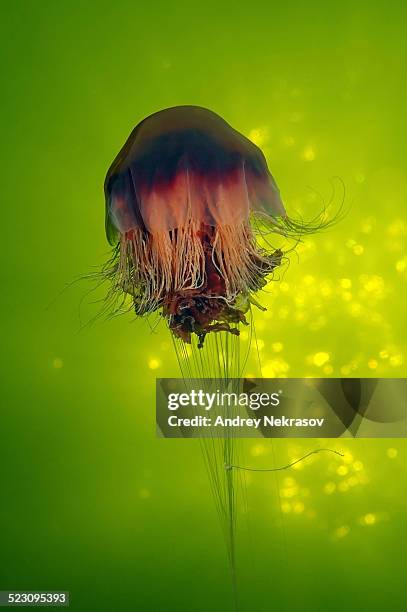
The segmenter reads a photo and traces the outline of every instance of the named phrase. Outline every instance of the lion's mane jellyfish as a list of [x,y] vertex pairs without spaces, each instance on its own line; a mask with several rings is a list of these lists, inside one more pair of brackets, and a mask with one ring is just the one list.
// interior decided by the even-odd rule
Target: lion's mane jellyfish
[[252,221],[254,216],[278,233],[290,227],[278,189],[260,149],[211,110],[193,106],[180,106],[156,112],[137,125],[109,169],[105,181],[106,213],[106,232],[109,243],[115,247],[113,257],[103,272],[112,282],[111,296],[131,296],[132,307],[138,316],[161,310],[174,335],[189,343],[193,334],[198,335],[198,346],[202,346],[205,337],[209,332],[226,331],[238,335],[238,323],[246,323],[245,313],[254,299],[252,295],[265,285],[267,276],[281,263],[282,251],[259,244]]

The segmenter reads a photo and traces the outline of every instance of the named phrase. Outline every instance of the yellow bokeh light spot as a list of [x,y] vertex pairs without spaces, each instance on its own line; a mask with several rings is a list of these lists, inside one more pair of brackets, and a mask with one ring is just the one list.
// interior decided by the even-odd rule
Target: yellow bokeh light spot
[[299,501],[300,502],[296,502],[293,507],[294,513],[299,514],[303,513],[305,507],[304,503]]
[[338,527],[335,531],[335,533],[336,537],[340,539],[347,536],[349,534],[350,530],[349,526],[345,525]]
[[373,275],[365,282],[364,287],[367,291],[371,293],[375,293],[379,295],[383,292],[384,285],[384,281],[382,277],[375,275]]
[[283,513],[287,513],[291,512],[291,503],[284,501],[281,505],[281,509]]
[[60,358],[54,358],[52,364],[55,369],[60,369],[62,368],[64,364],[62,359]]
[[266,450],[265,446],[262,444],[257,444],[252,446],[251,451],[250,451],[252,456],[257,457],[265,454]]
[[330,357],[329,353],[321,351],[316,353],[313,357],[313,362],[316,366],[321,367],[327,363],[329,361]]
[[395,221],[390,224],[387,228],[388,233],[393,236],[403,234],[405,229],[405,225],[403,220],[401,219],[396,219]]
[[330,376],[333,372],[333,367],[331,365],[326,365],[323,369],[325,375]]
[[337,474],[343,476],[348,474],[348,468],[346,465],[342,465],[337,468]]
[[373,228],[373,221],[369,219],[365,219],[367,220],[364,220],[361,226],[361,231],[365,234],[370,234]]
[[281,496],[285,498],[290,498],[295,497],[298,491],[297,487],[291,487],[289,488],[285,488],[281,490]]
[[353,463],[353,467],[355,471],[362,471],[363,469],[363,463],[360,461],[356,461]]
[[364,252],[364,248],[362,245],[358,244],[353,247],[353,253],[358,256],[363,254]]
[[336,489],[336,484],[333,482],[327,482],[324,487],[324,492],[329,495],[333,493]]
[[263,128],[255,128],[250,131],[248,136],[251,141],[255,144],[260,147],[264,145],[267,140],[268,132],[267,134],[267,129]]
[[332,289],[329,283],[327,282],[322,282],[320,286],[320,292],[323,297],[329,297],[332,293]]
[[305,285],[310,286],[315,283],[315,278],[311,275],[306,275],[303,280]]
[[315,160],[316,154],[314,149],[312,146],[308,146],[303,150],[302,155],[302,159],[304,159],[306,161],[311,161]]
[[362,520],[365,525],[369,525],[370,526],[375,524],[376,522],[376,516],[372,513],[367,513],[363,518]]
[[339,483],[338,488],[339,491],[344,492],[348,491],[349,487],[348,483],[346,481],[342,481],[344,482]]
[[362,308],[360,304],[356,302],[355,302],[350,305],[350,311],[351,315],[356,317],[360,315],[362,310]]
[[340,283],[341,287],[345,289],[349,289],[352,287],[352,283],[351,279],[347,278],[342,278],[340,281]]
[[272,344],[272,348],[274,352],[281,352],[283,349],[283,343],[281,342],[276,342]]
[[396,367],[402,365],[404,360],[403,356],[400,354],[390,357],[390,365]]
[[161,363],[158,359],[154,358],[153,358],[149,360],[148,365],[149,369],[154,370],[158,369],[160,367]]
[[353,462],[353,455],[349,452],[345,452],[344,455],[343,459],[344,463],[349,464]]
[[371,369],[376,369],[378,366],[378,361],[375,359],[370,359],[368,362],[368,367]]
[[393,447],[389,448],[388,448],[386,453],[388,457],[392,459],[397,457],[398,453],[398,450],[395,448],[391,448]]
[[407,257],[396,262],[396,270],[399,272],[404,272],[407,268]]

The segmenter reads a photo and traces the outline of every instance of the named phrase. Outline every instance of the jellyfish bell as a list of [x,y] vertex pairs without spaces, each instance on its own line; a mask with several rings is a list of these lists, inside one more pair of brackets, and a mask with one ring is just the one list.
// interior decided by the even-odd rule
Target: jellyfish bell
[[251,295],[264,286],[267,276],[281,263],[282,251],[259,247],[251,222],[251,215],[259,215],[277,228],[287,217],[278,189],[260,149],[211,110],[193,106],[180,106],[163,110],[148,117],[137,125],[109,169],[105,181],[106,215],[106,233],[110,244],[116,246],[116,256],[107,274],[113,281],[112,291],[132,297],[132,306],[137,314],[142,315],[161,309],[173,333],[189,343],[193,334],[198,335],[200,347],[207,333],[225,330],[237,335],[239,323],[246,323],[245,313],[254,300]]

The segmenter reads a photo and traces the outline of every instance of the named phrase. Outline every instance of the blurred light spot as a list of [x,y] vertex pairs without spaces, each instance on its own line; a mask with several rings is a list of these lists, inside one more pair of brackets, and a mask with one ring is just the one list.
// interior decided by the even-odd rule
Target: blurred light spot
[[315,159],[316,155],[314,148],[310,146],[309,146],[305,148],[302,153],[302,158],[306,161],[312,161]]
[[344,465],[342,465],[337,468],[337,474],[343,476],[347,474],[348,474],[348,467]]
[[364,252],[364,248],[362,245],[358,244],[353,247],[353,253],[358,256],[363,254]]
[[281,509],[283,513],[287,513],[291,512],[291,503],[286,501],[283,501],[281,504]]
[[290,498],[294,497],[297,493],[298,492],[298,488],[294,486],[295,487],[289,487],[281,489],[281,496],[285,498]]
[[362,310],[362,308],[360,304],[356,302],[353,302],[350,306],[350,311],[351,315],[356,317],[360,315]]
[[54,358],[52,364],[55,369],[60,369],[62,368],[64,364],[62,359],[60,358]]
[[157,359],[154,358],[150,359],[148,363],[148,367],[152,370],[155,370],[159,368],[161,364],[161,362]]
[[305,508],[305,506],[303,502],[299,501],[295,503],[293,507],[294,513],[299,514],[303,513]]
[[398,453],[398,450],[395,448],[388,448],[387,451],[387,456],[392,459],[397,457]]
[[324,492],[329,495],[333,493],[336,489],[336,484],[333,482],[327,482],[324,487]]
[[330,376],[333,372],[333,367],[331,365],[326,365],[323,369],[325,375]]
[[369,219],[365,219],[362,223],[361,228],[362,233],[367,234],[371,233],[371,232],[373,228],[373,221],[371,218],[367,218]]
[[368,367],[371,369],[376,369],[378,366],[378,361],[375,359],[370,359],[368,362]]
[[335,531],[335,533],[336,537],[340,539],[347,536],[349,534],[350,530],[350,528],[346,525],[345,525],[338,527]]
[[267,140],[268,134],[268,130],[265,128],[255,128],[250,131],[248,136],[251,141],[255,144],[260,147],[264,145]]
[[352,285],[352,283],[351,279],[347,278],[343,278],[340,280],[340,284],[342,288],[346,289],[350,289]]
[[330,282],[322,282],[320,286],[320,291],[322,296],[327,297],[331,295],[332,293],[332,289],[329,283]]
[[355,471],[359,471],[363,470],[363,463],[360,461],[355,461],[353,465],[353,467]]
[[281,352],[283,348],[283,343],[281,342],[276,342],[272,344],[272,348],[274,352]]
[[262,444],[256,444],[251,447],[251,451],[250,451],[252,456],[257,457],[265,454],[266,450],[265,446]]
[[404,272],[407,268],[407,258],[404,258],[396,262],[396,270],[399,272]]
[[390,358],[390,365],[395,367],[398,366],[402,365],[404,360],[403,356],[400,354],[399,354],[391,357]]
[[304,284],[308,286],[310,286],[314,284],[315,280],[315,278],[311,275],[306,275],[303,280]]
[[376,516],[372,513],[367,513],[367,514],[363,516],[361,520],[362,524],[370,526],[375,524],[376,522]]
[[355,180],[356,182],[361,184],[362,183],[365,181],[365,175],[362,173],[360,172],[355,174]]
[[345,481],[339,483],[338,488],[339,491],[344,492],[348,491],[349,487],[348,483]]
[[316,353],[313,357],[313,362],[316,366],[320,367],[324,365],[329,361],[330,357],[329,353],[321,351],[321,352]]
[[387,232],[391,235],[393,236],[401,234],[403,234],[405,229],[405,224],[403,220],[401,219],[396,219],[395,221],[390,224],[387,228]]
[[373,293],[380,294],[383,292],[384,284],[383,278],[377,275],[373,275],[369,277],[368,278],[364,284],[364,288],[370,293]]
[[379,354],[380,358],[383,359],[388,359],[389,355],[388,351],[386,350],[381,350]]
[[344,463],[348,464],[352,463],[353,459],[353,455],[349,452],[345,452],[344,455],[343,459]]

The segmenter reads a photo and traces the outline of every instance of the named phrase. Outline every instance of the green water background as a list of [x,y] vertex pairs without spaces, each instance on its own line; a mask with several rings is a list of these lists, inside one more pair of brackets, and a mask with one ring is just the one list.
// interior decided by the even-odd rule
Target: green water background
[[[107,256],[102,187],[105,171],[135,124],[153,111],[179,104],[198,104],[212,109],[263,147],[289,213],[312,217],[331,196],[331,178],[338,175],[346,187],[347,217],[333,231],[306,239],[279,282],[260,298],[269,310],[257,317],[257,331],[264,376],[405,376],[406,344],[405,317],[407,263],[405,207],[407,189],[405,142],[406,7],[402,2],[281,3],[183,2],[43,2],[10,3],[2,12],[2,284],[2,382],[0,436],[0,589],[71,590],[72,611],[231,611],[232,599],[225,552],[198,442],[155,439],[154,377],[178,375],[170,338],[162,324],[153,333],[147,323],[126,317],[78,330],[96,312],[82,282],[61,294],[66,283],[100,265]],[[241,522],[238,551],[241,610],[401,610],[405,608],[406,465],[407,445],[403,440],[350,440],[332,443],[346,453],[344,464],[322,454],[289,473],[252,475],[248,482],[248,514]],[[318,441],[247,442],[247,461],[259,467],[283,464],[318,445]],[[256,373],[256,357],[253,351],[247,373]],[[342,200],[337,181],[334,201]]]

